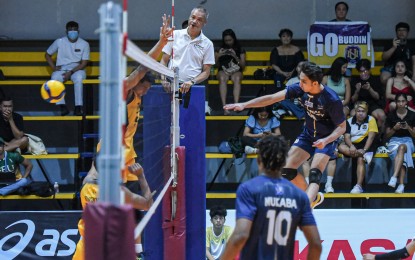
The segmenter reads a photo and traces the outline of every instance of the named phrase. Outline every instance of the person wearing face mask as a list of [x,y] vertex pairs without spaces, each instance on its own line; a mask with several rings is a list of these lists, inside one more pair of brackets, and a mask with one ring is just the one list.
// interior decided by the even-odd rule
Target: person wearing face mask
[[[83,115],[83,81],[86,77],[85,68],[90,58],[90,46],[86,41],[79,37],[79,27],[78,23],[74,21],[71,21],[66,24],[66,36],[60,38],[54,41],[47,50],[45,54],[46,59],[53,72],[51,76],[52,80],[57,80],[61,82],[65,82],[69,80],[72,80],[74,84],[75,100],[75,104],[74,115],[79,116]],[[63,98],[61,101],[56,104],[60,106],[61,115],[64,116],[70,113]],[[52,55],[57,53],[56,62],[53,60]]]

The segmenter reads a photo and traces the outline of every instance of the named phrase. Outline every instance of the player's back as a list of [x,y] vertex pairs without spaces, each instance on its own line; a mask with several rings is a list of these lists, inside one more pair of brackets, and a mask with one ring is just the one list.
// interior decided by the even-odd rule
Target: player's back
[[287,180],[283,178],[270,178],[266,176],[259,176],[240,185],[237,192],[236,215],[237,219],[244,218],[253,221],[250,236],[241,253],[241,259],[293,259],[295,236],[297,226],[316,225],[310,207],[307,195]]

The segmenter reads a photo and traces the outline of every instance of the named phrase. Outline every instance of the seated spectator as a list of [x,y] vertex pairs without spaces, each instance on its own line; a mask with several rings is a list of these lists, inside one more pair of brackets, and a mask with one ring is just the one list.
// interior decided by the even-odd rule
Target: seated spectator
[[[294,98],[296,99],[288,99],[284,100],[277,104],[277,109],[278,110],[274,111],[274,115],[279,119],[282,116],[288,113],[295,116],[300,119],[304,118],[305,114],[304,109],[300,102],[298,98]],[[301,70],[301,68],[305,61],[300,61],[297,66],[296,68],[296,72],[293,76],[293,77],[288,80],[286,84],[287,86],[295,84],[300,82],[300,78],[299,77]]]
[[210,210],[210,215],[211,219],[210,219],[213,226],[206,228],[206,258],[209,260],[218,260],[222,255],[226,246],[228,240],[232,233],[232,227],[225,225],[224,224],[226,220],[227,212],[225,208],[221,206],[213,206]]
[[[366,59],[362,59],[357,62],[356,67],[359,73],[359,78],[352,80],[352,92],[351,101],[353,105],[358,101],[366,101],[368,105],[368,114],[372,116],[376,119],[377,125],[381,133],[383,133],[383,128],[386,117],[385,113],[383,109],[384,108],[383,89],[378,77],[373,77],[371,74],[371,62]],[[353,108],[350,113],[350,116],[355,116],[355,111]]]
[[[46,60],[53,71],[51,77],[53,80],[57,80],[61,82],[65,82],[69,80],[72,80],[74,84],[75,100],[75,104],[74,115],[79,116],[83,115],[83,81],[86,77],[85,69],[90,58],[90,46],[86,41],[79,37],[79,27],[78,23],[74,21],[71,21],[66,24],[66,36],[60,38],[54,41],[50,47],[46,51],[45,56]],[[57,103],[60,107],[62,117],[70,113],[65,103],[65,99],[63,99]],[[57,53],[56,63],[52,60],[52,54]]]
[[28,137],[24,135],[23,117],[19,114],[14,112],[13,102],[11,98],[5,97],[1,102],[0,111],[1,109],[0,124],[0,137],[4,140],[5,146],[5,151],[9,152],[18,150],[20,152],[25,151],[27,147],[29,142]]
[[290,29],[284,29],[280,30],[279,35],[281,41],[281,45],[273,48],[270,55],[270,62],[272,67],[275,71],[274,81],[276,87],[276,91],[281,91],[284,87],[284,82],[288,79],[292,77],[296,70],[296,68],[299,62],[304,60],[304,56],[300,48],[292,44],[291,44],[293,33]]
[[399,22],[395,27],[396,36],[389,45],[385,46],[382,56],[382,61],[384,62],[384,66],[381,70],[380,80],[383,85],[386,85],[388,80],[392,75],[394,71],[394,66],[398,60],[402,60],[405,64],[407,69],[411,72],[411,77],[415,80],[415,49],[411,46],[407,44],[407,40],[410,28],[409,24],[404,22]]
[[336,18],[332,20],[329,21],[332,22],[339,22],[352,21],[346,18],[349,8],[348,4],[344,2],[337,2],[335,6],[335,12]]
[[[241,89],[241,81],[243,77],[242,71],[244,70],[246,61],[246,52],[241,46],[235,35],[234,31],[231,29],[227,29],[222,32],[222,46],[215,51],[215,62],[218,66],[218,70],[217,77],[219,81],[219,87],[222,104],[223,106],[226,105],[227,89],[227,81],[230,79],[234,83],[233,90],[234,103],[238,103],[240,95]],[[231,113],[227,110],[224,110],[225,115],[229,115]]]
[[350,83],[349,79],[344,76],[345,71],[346,72],[348,64],[347,59],[343,57],[337,57],[333,62],[329,70],[323,78],[322,84],[327,86],[336,92],[342,101],[343,105],[343,112],[347,118],[349,111],[348,105],[350,101],[351,91]]
[[[28,159],[23,158],[19,153],[13,152],[9,152],[5,151],[5,142],[1,137],[0,140],[0,175],[4,174],[13,173],[15,177],[15,180],[11,179],[8,181],[12,182],[15,181],[15,182],[0,189],[0,195],[4,196],[9,194],[17,190],[21,187],[28,185],[31,182],[28,178],[30,174],[33,167],[31,163]],[[21,174],[18,168],[21,163],[25,169],[23,176]]]
[[387,113],[391,111],[395,110],[396,106],[395,99],[397,94],[402,93],[407,95],[408,99],[408,109],[415,112],[415,103],[413,99],[415,92],[415,83],[409,76],[408,78],[407,67],[403,61],[397,61],[394,67],[394,76],[388,79],[385,92],[386,102],[385,112]]
[[341,143],[338,148],[339,152],[348,157],[357,158],[357,168],[356,172],[357,176],[357,183],[353,188],[350,193],[357,194],[363,192],[363,182],[365,177],[366,169],[365,162],[369,164],[373,157],[375,146],[373,146],[373,142],[378,130],[375,119],[372,116],[368,115],[368,104],[364,101],[358,101],[355,105],[356,114],[348,119],[347,120],[347,125],[346,132],[344,135],[344,142]]
[[249,116],[245,123],[245,128],[243,134],[242,141],[245,146],[245,154],[257,154],[257,149],[253,147],[255,147],[258,141],[263,137],[269,135],[281,135],[280,127],[280,123],[276,117],[272,114],[271,106],[255,108],[252,115]]
[[386,121],[386,138],[389,139],[388,145],[388,149],[390,152],[389,156],[394,162],[394,166],[393,175],[389,181],[388,185],[395,188],[397,183],[397,179],[399,176],[399,183],[400,183],[395,192],[400,193],[404,193],[404,181],[407,170],[414,167],[412,155],[414,151],[414,146],[412,138],[415,138],[415,113],[406,108],[408,103],[406,94],[401,93],[396,95],[395,100],[397,109],[388,113]]

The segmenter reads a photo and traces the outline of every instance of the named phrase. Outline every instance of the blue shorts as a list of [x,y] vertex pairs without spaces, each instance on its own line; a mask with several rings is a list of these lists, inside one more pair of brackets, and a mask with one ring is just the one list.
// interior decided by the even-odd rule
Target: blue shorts
[[328,144],[322,149],[317,148],[312,146],[314,141],[313,142],[314,138],[305,132],[302,132],[293,143],[293,146],[297,146],[305,151],[310,154],[310,157],[314,156],[314,154],[319,153],[325,154],[332,158],[336,157],[334,153],[337,146],[337,140],[332,142]]

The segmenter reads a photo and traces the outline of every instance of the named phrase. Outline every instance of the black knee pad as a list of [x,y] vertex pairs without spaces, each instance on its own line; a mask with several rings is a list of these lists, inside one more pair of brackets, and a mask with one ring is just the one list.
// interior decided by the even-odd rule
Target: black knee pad
[[309,178],[309,183],[315,183],[319,185],[321,181],[322,173],[319,169],[315,168],[311,168],[313,169],[310,169]]
[[291,181],[292,180],[297,176],[297,170],[295,169],[287,168],[283,168],[282,171],[282,176],[287,179]]

